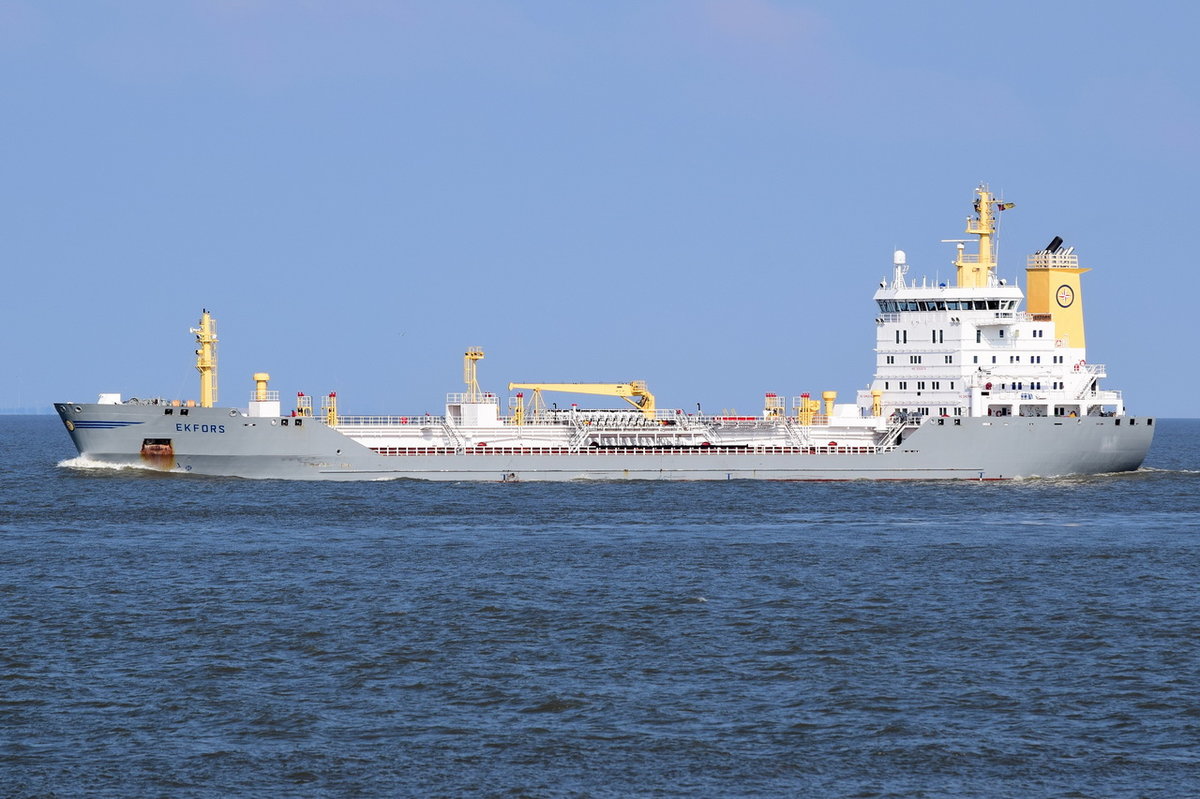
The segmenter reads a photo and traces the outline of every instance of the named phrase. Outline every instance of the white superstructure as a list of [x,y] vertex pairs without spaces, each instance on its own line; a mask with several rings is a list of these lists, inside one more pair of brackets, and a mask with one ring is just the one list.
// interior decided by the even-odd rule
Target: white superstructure
[[[1100,390],[1098,380],[1107,376],[1103,365],[1088,363],[1083,341],[1072,341],[1071,331],[1058,329],[1052,312],[1031,313],[1022,309],[1023,291],[990,273],[985,287],[962,287],[926,281],[907,281],[903,252],[897,251],[892,280],[882,283],[874,298],[878,304],[875,376],[870,388],[882,392],[884,413],[898,412],[930,416],[1058,416],[1123,415],[1124,407],[1120,391]],[[1030,256],[1029,267],[1062,270],[1061,298],[1057,293],[1053,302],[1074,305],[1081,301],[1070,279],[1079,272],[1076,254],[1054,247]],[[859,392],[859,405],[865,415],[871,411],[871,391]]]

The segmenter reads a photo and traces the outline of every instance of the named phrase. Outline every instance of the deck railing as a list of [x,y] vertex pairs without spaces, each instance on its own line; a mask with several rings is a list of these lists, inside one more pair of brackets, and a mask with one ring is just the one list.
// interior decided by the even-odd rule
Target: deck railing
[[[730,430],[774,429],[787,423],[800,428],[829,426],[831,418],[825,415],[814,415],[810,425],[800,425],[793,416],[766,418],[761,416],[703,415],[678,413],[673,410],[660,410],[655,419],[648,419],[638,412],[600,413],[560,411],[540,415],[527,415],[520,426],[530,428],[577,426],[595,430],[639,428],[664,429],[677,428],[687,430],[714,427]],[[438,415],[339,415],[337,427],[402,427],[440,427],[446,424],[446,417]],[[500,417],[498,421],[505,426],[516,426],[511,417]]]
[[843,446],[784,446],[738,447],[709,446],[679,447],[587,447],[576,450],[566,446],[526,447],[489,446],[447,447],[371,447],[378,454],[392,456],[455,455],[493,456],[498,455],[577,455],[600,456],[655,455],[724,456],[737,455],[747,456],[779,454],[875,454],[896,449],[891,445],[881,445],[856,444]]
[[354,426],[359,427],[384,427],[401,426],[424,427],[432,426],[439,427],[444,424],[445,417],[428,415],[410,416],[381,416],[361,415],[357,416],[339,415],[338,420],[338,427]]

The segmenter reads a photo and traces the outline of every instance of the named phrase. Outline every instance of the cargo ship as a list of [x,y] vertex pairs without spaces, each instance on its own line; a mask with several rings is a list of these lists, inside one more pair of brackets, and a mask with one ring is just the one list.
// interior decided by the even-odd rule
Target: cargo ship
[[[1087,358],[1079,256],[1058,237],[1027,259],[1025,291],[997,276],[995,240],[999,215],[1013,207],[980,185],[965,230],[973,239],[956,240],[955,284],[910,279],[904,251],[895,251],[890,273],[874,291],[875,375],[851,402],[838,402],[837,393],[765,394],[761,414],[712,416],[659,407],[646,382],[512,382],[503,409],[498,394],[480,389],[477,367],[485,352],[475,346],[464,351],[464,389],[447,395],[443,415],[344,416],[331,392],[314,408],[313,397],[301,393],[286,411],[266,372],[255,374],[247,406],[227,407],[217,402],[216,325],[205,309],[195,333],[200,399],[130,399],[108,392],[92,403],[58,402],[55,407],[81,456],[73,464],[144,468],[182,474],[301,480],[379,480],[404,478],[447,481],[648,480],[995,480],[1113,473],[1139,469],[1152,442],[1154,418],[1127,415],[1121,392],[1100,387],[1108,371]],[[545,394],[608,396],[626,403],[623,410],[548,406]]]

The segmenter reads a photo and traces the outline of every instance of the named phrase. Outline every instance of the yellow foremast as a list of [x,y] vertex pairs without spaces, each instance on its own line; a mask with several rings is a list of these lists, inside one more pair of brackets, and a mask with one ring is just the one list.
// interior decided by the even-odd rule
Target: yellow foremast
[[485,357],[484,351],[478,347],[470,347],[464,354],[464,380],[467,389],[466,396],[466,401],[470,403],[480,402],[482,394],[477,379],[477,362]]
[[217,340],[215,321],[207,309],[203,309],[198,328],[192,328],[190,332],[195,334],[198,347],[195,351],[197,357],[196,367],[200,375],[200,407],[212,407],[217,399],[217,357],[216,348]]
[[968,218],[965,233],[978,236],[978,253],[968,254],[960,247],[955,263],[957,270],[957,287],[980,288],[988,286],[992,275],[996,267],[995,244],[993,240],[996,230],[996,213],[1014,207],[1013,203],[997,201],[986,185],[981,185],[974,190],[978,196],[974,204],[975,216]]

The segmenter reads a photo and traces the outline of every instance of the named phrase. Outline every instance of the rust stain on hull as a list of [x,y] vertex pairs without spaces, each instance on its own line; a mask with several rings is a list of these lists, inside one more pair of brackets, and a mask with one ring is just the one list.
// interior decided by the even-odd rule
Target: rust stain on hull
[[169,471],[175,468],[175,457],[172,443],[170,439],[145,439],[140,451],[140,455],[143,462],[152,468]]

